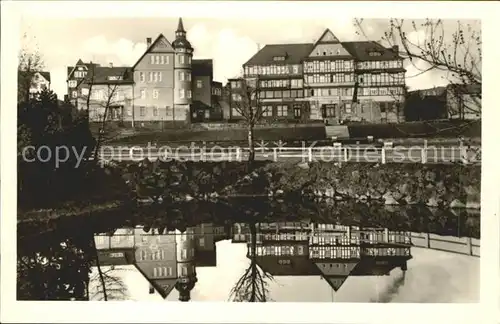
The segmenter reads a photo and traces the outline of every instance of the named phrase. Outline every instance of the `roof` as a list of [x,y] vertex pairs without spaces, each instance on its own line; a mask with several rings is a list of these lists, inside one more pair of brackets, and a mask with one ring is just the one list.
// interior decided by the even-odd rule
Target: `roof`
[[[340,42],[346,50],[358,60],[363,61],[371,61],[390,60],[399,58],[398,51],[391,48],[387,48],[380,44],[374,41],[356,41],[354,42]],[[379,51],[381,55],[379,56],[370,56],[369,53],[374,51]]]
[[[309,55],[313,48],[313,43],[303,43],[301,44],[274,44],[266,45],[244,64],[242,66],[251,65],[261,65],[273,63],[282,64],[299,64],[303,59]],[[285,60],[281,61],[274,61],[273,57],[277,56],[285,56]]]
[[144,56],[148,54],[150,50],[156,46],[156,45],[162,38],[168,41],[166,37],[161,33],[157,36],[157,37],[151,44],[144,52],[141,56],[132,67],[132,69],[136,69],[135,68],[138,64],[144,57]]
[[[94,84],[130,84],[134,82],[133,78],[132,67],[104,67],[97,64],[86,64],[88,68],[87,80],[92,80]],[[124,80],[109,80],[108,77],[122,77]],[[68,71],[71,73],[75,67],[68,67]],[[68,74],[69,79],[70,74]]]
[[[297,64],[301,63],[303,59],[307,58],[316,45],[312,43],[302,43],[300,44],[275,44],[267,45],[246,62],[243,66],[252,65],[262,65],[274,63],[279,64]],[[389,60],[399,58],[398,51],[391,48],[387,48],[380,44],[374,41],[356,41],[352,42],[339,42],[355,59],[362,61],[372,61]],[[274,56],[284,56],[287,58],[282,61],[274,61]],[[369,53],[373,51],[380,51],[381,55],[379,56],[370,56]],[[328,31],[327,29],[324,34]]]
[[[37,73],[38,73],[49,82],[51,82],[50,72],[42,71],[32,71],[33,75]],[[19,71],[18,69],[18,78],[26,76],[29,73],[26,71]]]
[[192,61],[192,75],[195,76],[210,76],[211,79],[213,75],[213,60],[211,59],[195,59],[193,60]]
[[481,85],[482,84],[448,84],[447,89],[453,90],[456,92],[460,92],[470,94],[478,94],[482,92]]

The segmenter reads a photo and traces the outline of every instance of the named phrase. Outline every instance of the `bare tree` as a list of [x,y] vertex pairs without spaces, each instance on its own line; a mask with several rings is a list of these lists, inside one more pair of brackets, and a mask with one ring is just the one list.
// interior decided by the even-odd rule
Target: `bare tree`
[[249,79],[239,78],[233,83],[240,85],[237,87],[231,87],[232,93],[235,97],[233,101],[234,106],[232,107],[242,116],[248,131],[248,141],[249,155],[248,160],[251,164],[255,159],[255,145],[254,132],[255,126],[261,119],[266,110],[263,110],[260,100],[259,81],[258,79],[251,80]]
[[[109,81],[103,84],[96,80],[96,65],[90,62],[90,70],[87,76],[79,81],[76,88],[80,88],[80,86],[84,86],[85,91],[80,94],[74,99],[77,106],[81,103],[83,104],[89,121],[96,119],[99,124],[96,142],[94,149],[94,161],[98,162],[98,154],[103,143],[113,138],[107,136],[108,121],[122,118],[123,111],[118,111],[116,107],[124,107],[127,100],[131,100],[133,98],[127,98],[126,92],[122,87],[130,87],[130,85],[122,85],[118,82],[113,83]],[[129,71],[125,70],[117,78],[122,80],[126,78]]]
[[113,265],[111,267],[102,272],[102,274],[95,275],[89,279],[90,285],[93,289],[89,293],[89,300],[96,301],[121,300],[128,300],[130,296],[129,296],[127,288],[122,278],[121,278],[113,272],[119,271],[122,272],[131,270],[125,269],[116,269]]
[[[432,71],[441,71],[445,73],[448,80],[451,84],[449,88],[458,99],[461,111],[459,115],[463,116],[463,109],[477,114],[481,114],[482,56],[482,44],[481,31],[470,24],[463,24],[457,20],[455,28],[451,29],[440,19],[435,20],[429,19],[419,23],[402,19],[389,19],[387,28],[382,37],[381,42],[388,47],[397,48],[399,56],[408,60],[418,72],[415,76],[406,76],[410,78]],[[355,25],[359,28],[359,33],[367,38],[363,25],[363,19],[355,19]]]
[[255,223],[249,223],[250,231],[250,250],[247,252],[250,259],[250,263],[248,267],[232,289],[230,293],[230,300],[238,302],[265,302],[269,301],[269,289],[267,280],[273,280],[273,278],[270,274],[263,271],[257,264],[257,255],[256,251],[257,241],[257,231]]
[[36,45],[35,48],[30,48],[30,43],[28,39],[28,35],[24,33],[23,38],[23,44],[19,52],[18,57],[19,61],[18,66],[18,102],[25,102],[29,101],[30,97],[30,89],[33,84],[35,74],[43,70],[44,66],[43,58],[38,49]]

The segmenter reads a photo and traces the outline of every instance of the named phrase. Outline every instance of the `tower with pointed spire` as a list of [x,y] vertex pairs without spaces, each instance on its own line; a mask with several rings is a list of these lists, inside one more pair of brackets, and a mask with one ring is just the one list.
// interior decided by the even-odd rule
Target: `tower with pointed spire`
[[194,262],[195,256],[195,246],[194,229],[189,227],[182,233],[176,229],[177,271],[178,276],[175,286],[176,289],[179,293],[179,301],[183,301],[185,302],[190,300],[190,292],[194,287],[197,281],[195,266]]
[[187,39],[186,34],[187,34],[184,28],[182,18],[179,18],[178,26],[175,35],[175,39],[172,43],[175,52],[174,69],[174,109],[178,112],[177,117],[181,114],[186,116],[186,121],[190,121],[192,98],[192,84],[191,80],[192,70],[192,63],[193,49],[190,43]]

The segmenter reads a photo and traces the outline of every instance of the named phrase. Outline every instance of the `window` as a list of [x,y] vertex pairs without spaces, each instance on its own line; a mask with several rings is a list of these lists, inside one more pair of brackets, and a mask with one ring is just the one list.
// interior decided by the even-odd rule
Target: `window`
[[242,99],[241,95],[239,94],[233,93],[232,96],[232,100],[235,101],[241,101]]
[[75,80],[71,80],[68,82],[68,86],[71,88],[75,88],[77,85],[77,81]]
[[295,105],[294,108],[294,116],[297,120],[298,119],[301,117],[301,109],[300,105]]
[[159,97],[159,90],[155,89],[154,89],[152,93],[153,99],[158,99]]
[[157,54],[155,58],[156,64],[160,64],[160,56],[158,55]]
[[273,116],[272,109],[273,111],[272,106],[266,105],[268,106],[262,106],[262,116],[267,117],[271,117]]
[[280,117],[284,117],[288,115],[288,106],[286,105],[278,105],[277,108],[277,116]]
[[154,55],[151,55],[150,58],[151,61],[150,62],[151,64],[155,64],[155,60]]
[[143,250],[141,250],[140,253],[140,260],[142,261],[147,260],[147,251]]
[[145,89],[141,89],[140,92],[141,99],[146,99],[146,91]]
[[197,88],[202,88],[203,86],[203,81],[201,80],[197,80],[197,84],[196,82],[197,86]]
[[154,82],[158,82],[158,72],[153,72],[153,78]]
[[379,91],[379,95],[388,95],[388,89],[386,88],[380,88]]
[[76,78],[84,78],[86,76],[87,72],[85,71],[76,71],[74,74]]
[[[146,115],[146,108],[143,106],[141,106],[140,109],[140,116],[143,117]],[[148,239],[144,236],[142,237],[147,239],[146,240]]]
[[295,74],[299,74],[299,65],[293,65],[293,73]]
[[181,257],[182,259],[186,259],[187,257],[187,249],[182,249],[181,252]]
[[183,89],[179,89],[179,98],[185,98],[185,90]]
[[179,55],[179,60],[180,64],[184,64],[185,63],[185,59],[184,55]]
[[188,274],[188,270],[186,265],[183,265],[181,268],[181,276],[187,276]]
[[240,111],[236,108],[232,108],[232,116],[237,117],[241,117],[242,115]]
[[162,82],[162,72],[158,72],[158,81],[161,82]]
[[77,98],[78,96],[78,92],[76,91],[72,91],[72,96],[73,98]]
[[351,113],[351,105],[350,103],[346,103],[345,105],[345,109],[346,113]]
[[373,96],[377,96],[379,93],[379,89],[377,88],[370,88],[370,95]]
[[87,96],[89,95],[89,89],[87,88],[82,88],[81,91],[82,95]]
[[160,57],[160,64],[165,64],[165,56],[163,55],[161,56]]
[[204,247],[205,245],[205,239],[206,238],[203,237],[199,238],[199,243],[200,247]]
[[153,116],[156,116],[154,117],[158,116],[158,108],[155,106],[153,106]]
[[185,81],[185,73],[181,71],[179,73],[179,80],[181,81]]
[[191,90],[187,90],[187,98],[192,98],[192,91]]
[[148,76],[149,82],[152,82],[153,80],[153,76],[152,72],[148,72]]

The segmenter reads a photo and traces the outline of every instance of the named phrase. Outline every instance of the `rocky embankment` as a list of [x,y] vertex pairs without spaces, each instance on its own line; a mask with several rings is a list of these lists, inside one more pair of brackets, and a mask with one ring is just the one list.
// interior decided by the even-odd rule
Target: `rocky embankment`
[[316,163],[289,164],[273,163],[256,170],[236,184],[226,189],[226,194],[248,191],[256,181],[261,188],[263,183],[267,183],[268,195],[273,196],[279,196],[294,193],[304,196],[317,197],[327,197],[339,200],[378,201],[387,205],[424,205],[429,207],[450,208],[465,208],[480,209],[480,166],[445,165],[391,164],[378,165],[357,163],[339,164],[334,163],[314,162]]

